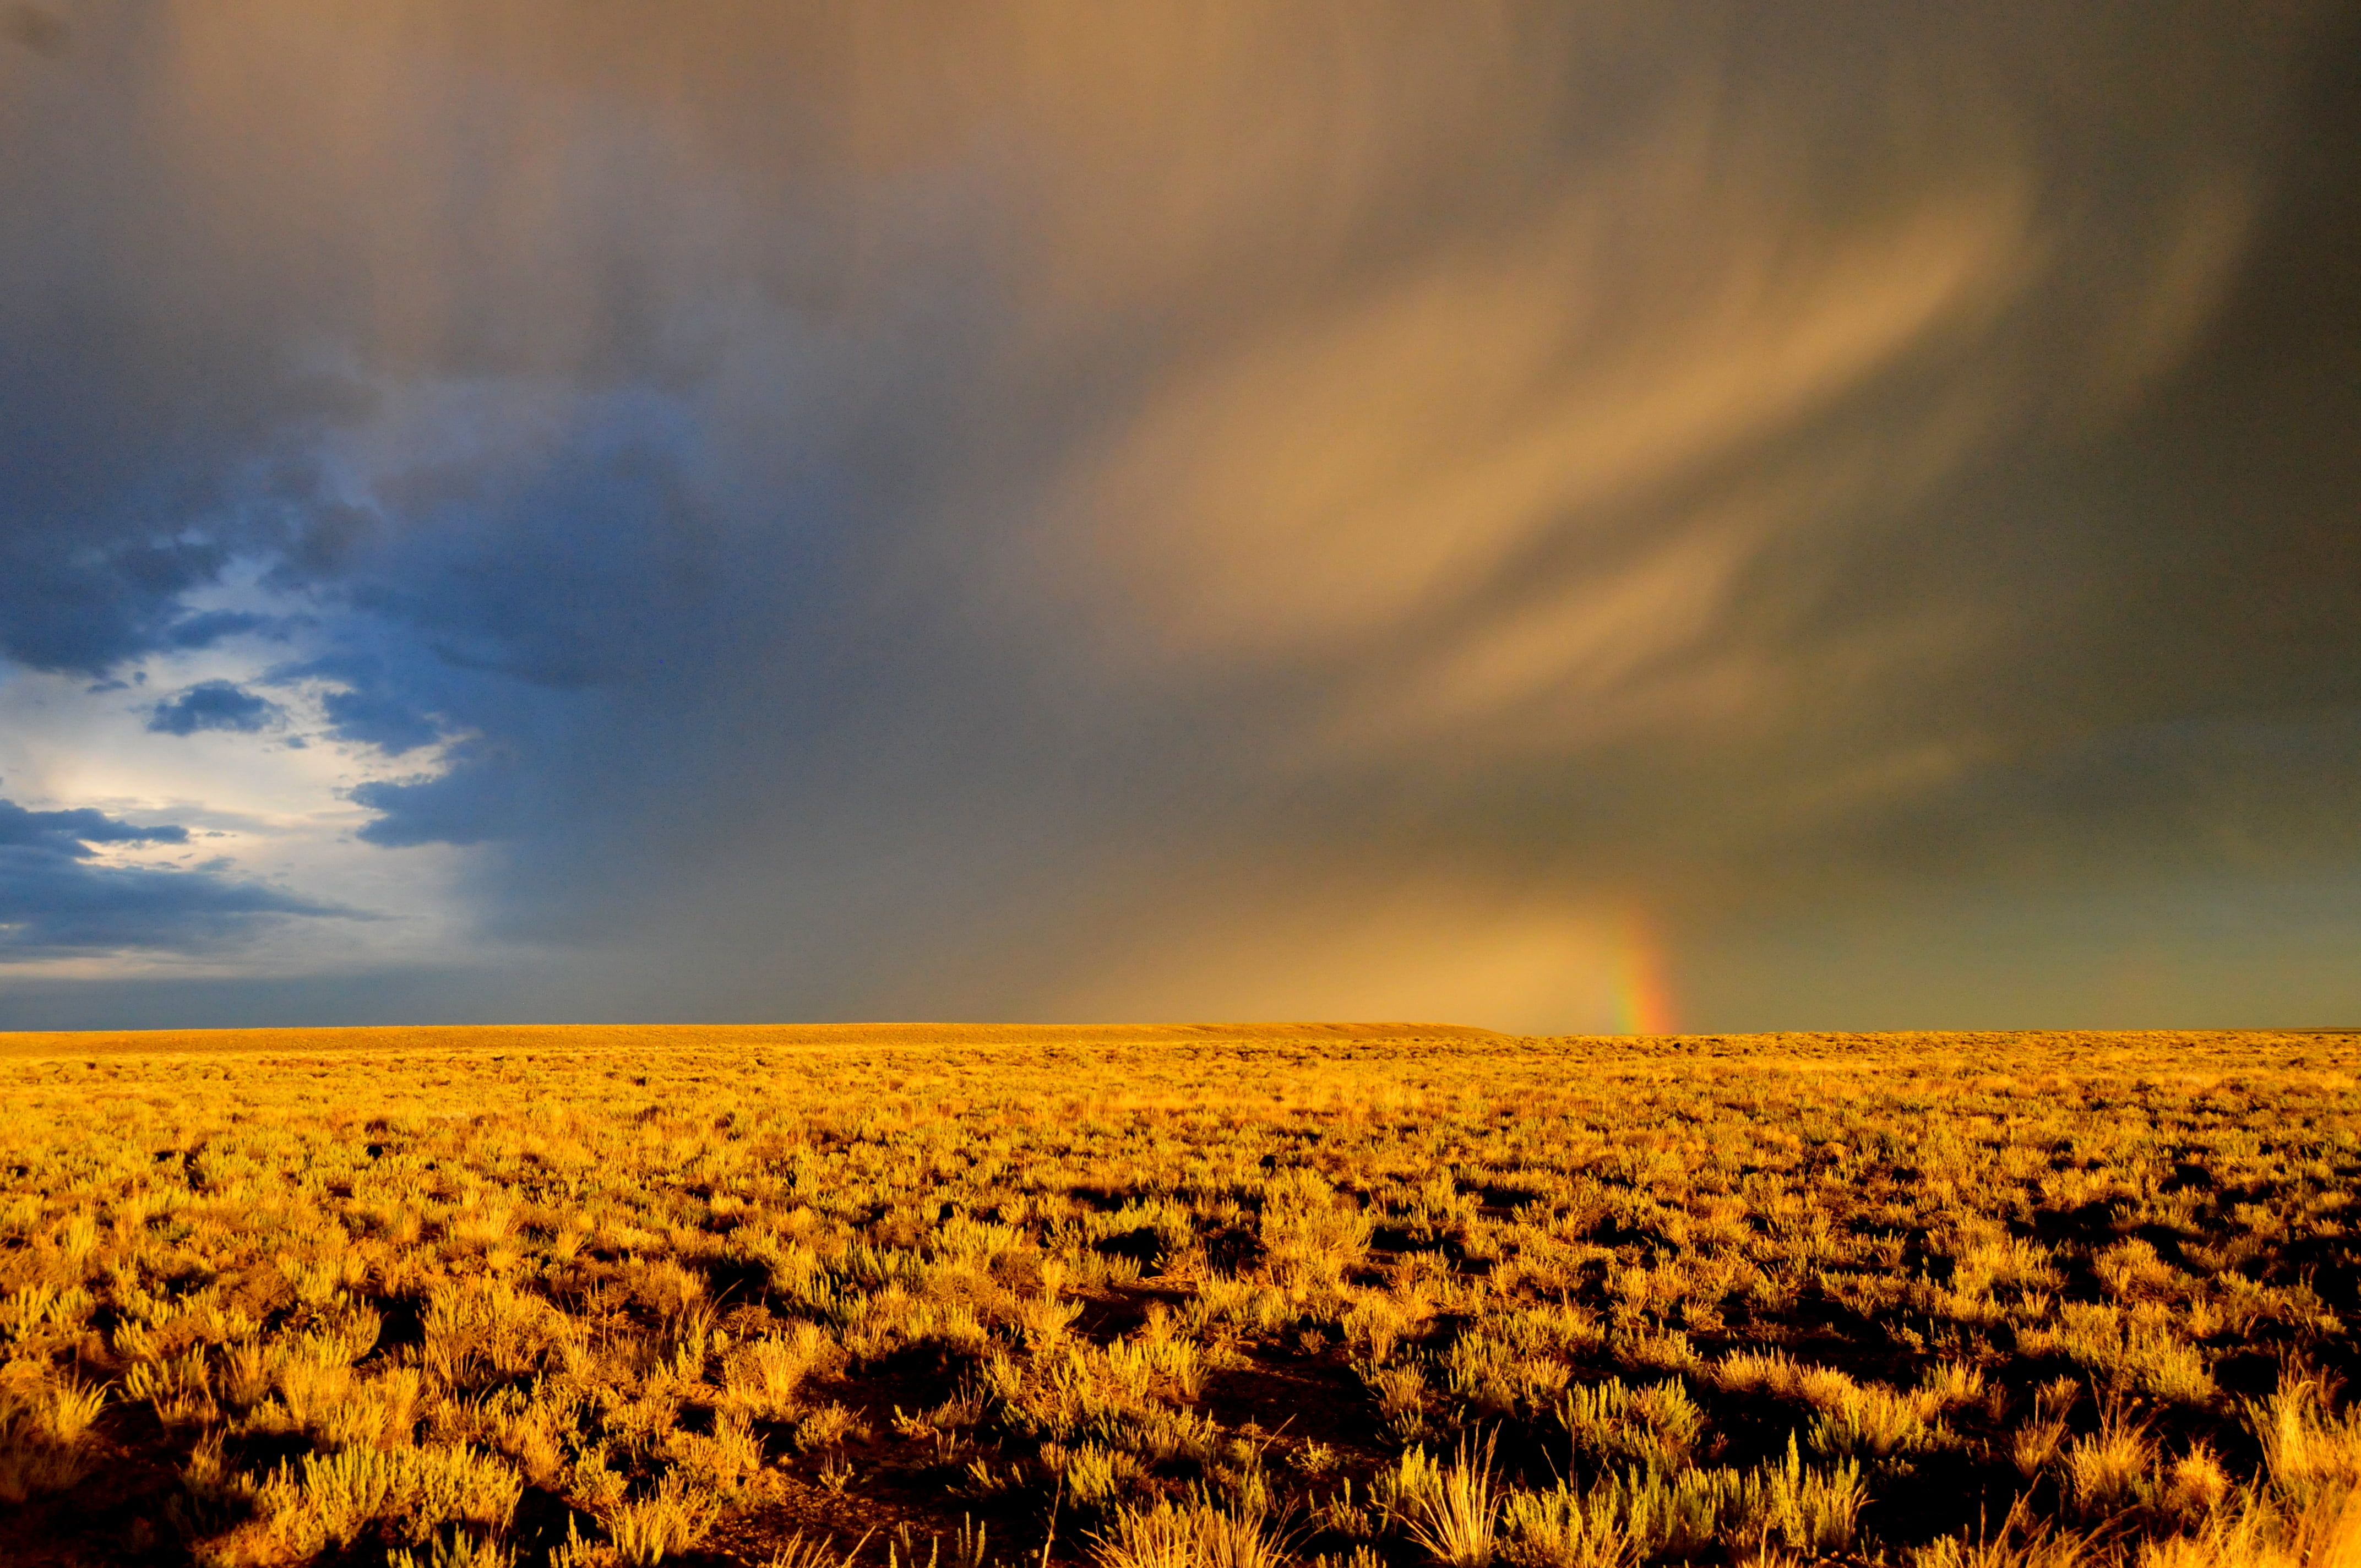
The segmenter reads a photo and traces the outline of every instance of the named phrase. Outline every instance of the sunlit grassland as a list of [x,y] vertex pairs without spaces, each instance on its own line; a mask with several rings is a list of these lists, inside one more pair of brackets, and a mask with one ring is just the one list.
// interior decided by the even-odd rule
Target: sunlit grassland
[[1042,1563],[1607,1568],[1652,1561],[1880,1560],[1917,1568],[2107,1560],[2156,1567],[2361,1563],[2361,1420],[2351,1414],[2361,1113],[2353,1040],[2291,1034],[1529,1040],[1441,1029],[979,1030],[521,1029],[0,1037],[0,1560],[56,1563],[647,1564],[659,1562]]

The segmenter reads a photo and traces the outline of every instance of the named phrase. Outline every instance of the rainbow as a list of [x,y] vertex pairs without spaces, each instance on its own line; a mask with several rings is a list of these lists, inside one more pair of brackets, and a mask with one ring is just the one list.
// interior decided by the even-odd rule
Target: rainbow
[[1642,909],[1627,908],[1620,918],[1615,1014],[1617,1033],[1645,1036],[1678,1033],[1678,1008],[1669,981],[1666,949],[1653,923]]

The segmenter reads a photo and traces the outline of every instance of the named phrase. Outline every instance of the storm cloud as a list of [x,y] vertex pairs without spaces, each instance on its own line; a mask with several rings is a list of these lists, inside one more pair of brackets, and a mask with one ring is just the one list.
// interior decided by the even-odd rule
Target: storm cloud
[[[0,477],[0,649],[24,679],[158,677],[146,724],[265,751],[305,735],[353,762],[324,781],[379,856],[454,851],[463,929],[520,956],[469,994],[550,1016],[1439,1015],[1531,1028],[1609,1027],[1658,970],[1695,1025],[2294,1022],[2357,1004],[2340,902],[2361,880],[2349,803],[2361,784],[2360,117],[2350,8],[1627,5],[805,7],[580,5],[253,4],[53,7],[0,53],[0,418],[22,460]],[[361,903],[345,891],[159,871],[187,896],[285,902],[155,914],[219,947],[236,922]],[[2120,978],[2210,949],[2224,910],[2294,957],[2148,1000]],[[355,1017],[407,992],[346,951]],[[53,845],[61,888],[108,869]],[[335,974],[290,976],[328,1014]]]

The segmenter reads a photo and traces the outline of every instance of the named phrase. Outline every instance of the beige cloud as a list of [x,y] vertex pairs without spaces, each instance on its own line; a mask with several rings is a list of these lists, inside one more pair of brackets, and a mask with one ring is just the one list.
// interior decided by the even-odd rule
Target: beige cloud
[[1073,972],[1043,983],[1027,1007],[1044,1017],[1399,1020],[1455,1022],[1522,1033],[1612,1033],[1632,1023],[1633,990],[1655,987],[1656,952],[1637,916],[1607,898],[1572,898],[1562,891],[1507,888],[1445,869],[1376,877],[1367,866],[1279,866],[1268,861],[1227,877],[1173,878],[1149,910],[1131,910],[1113,927],[1120,936],[1086,948]]
[[[1751,234],[1723,213],[1690,212],[1683,287],[1636,290],[1634,276],[1661,265],[1653,249],[1615,253],[1632,215],[1587,193],[1505,253],[1446,258],[1405,283],[1293,325],[1165,389],[1059,508],[1161,630],[1185,648],[1218,656],[1265,655],[1377,635],[1479,589],[1539,539],[1696,477],[1771,433],[1808,421],[1941,328],[1990,314],[2024,275],[2023,205],[2004,191],[1965,200],[1939,198],[1872,233],[1796,241],[1767,223]],[[1650,295],[1640,309],[1615,309],[1637,291]]]

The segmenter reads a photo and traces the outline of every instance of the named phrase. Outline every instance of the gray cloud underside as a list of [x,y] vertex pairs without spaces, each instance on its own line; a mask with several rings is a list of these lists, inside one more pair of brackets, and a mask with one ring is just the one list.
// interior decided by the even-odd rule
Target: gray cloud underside
[[266,923],[293,916],[326,916],[344,912],[211,870],[93,863],[94,845],[185,844],[187,829],[172,825],[138,826],[88,809],[37,811],[0,799],[0,963],[137,950],[199,952],[230,947]]
[[[191,614],[186,598],[243,560],[319,620],[310,660],[274,678],[324,680],[332,733],[402,756],[453,737],[444,773],[363,786],[375,843],[482,845],[472,894],[490,931],[631,953],[583,981],[608,1006],[804,1013],[1040,1010],[1114,966],[1325,886],[1351,905],[1389,885],[1552,889],[1652,905],[1696,951],[1889,896],[1921,911],[2047,890],[2349,867],[2361,684],[2359,168],[2350,8],[2087,7],[1660,6],[1016,8],[987,21],[879,6],[832,15],[721,5],[667,18],[591,4],[556,33],[523,6],[424,5],[363,13],[255,5],[71,10],[54,48],[0,49],[0,423],[27,459],[0,478],[0,651],[24,666],[104,676],[148,653],[262,629]],[[192,930],[269,910],[183,912]]]
[[218,679],[195,684],[154,705],[146,726],[149,731],[185,736],[203,730],[221,730],[252,734],[283,722],[283,712],[276,704],[231,682]]

